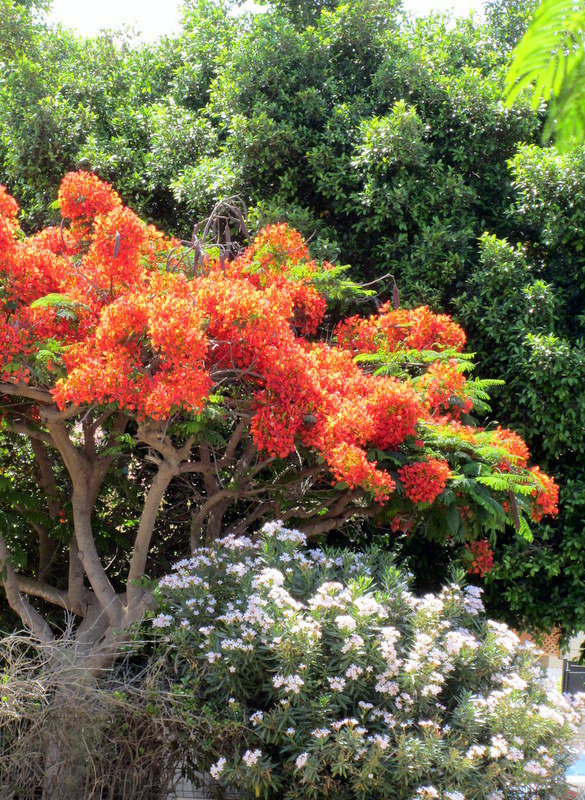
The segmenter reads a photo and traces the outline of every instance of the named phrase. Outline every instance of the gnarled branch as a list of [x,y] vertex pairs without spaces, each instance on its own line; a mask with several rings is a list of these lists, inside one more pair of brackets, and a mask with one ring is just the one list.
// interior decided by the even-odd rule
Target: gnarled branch
[[10,553],[3,537],[0,533],[0,568],[2,572],[2,582],[9,605],[18,615],[24,624],[41,642],[49,643],[55,639],[49,625],[30,603],[24,598],[20,590],[17,576],[10,562]]

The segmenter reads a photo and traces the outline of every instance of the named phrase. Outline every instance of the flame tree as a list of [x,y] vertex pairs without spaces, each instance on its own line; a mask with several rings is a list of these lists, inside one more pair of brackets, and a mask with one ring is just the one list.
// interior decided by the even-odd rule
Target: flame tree
[[[326,296],[349,284],[338,267],[312,261],[301,237],[285,225],[270,226],[231,261],[214,248],[194,259],[191,250],[140,220],[110,187],[88,172],[67,174],[58,197],[64,224],[27,237],[19,229],[17,201],[0,189],[0,387],[3,431],[0,494],[4,524],[0,539],[1,580],[9,606],[40,641],[57,643],[59,613],[75,615],[76,653],[95,674],[114,657],[129,625],[141,618],[152,601],[148,583],[162,568],[161,550],[171,541],[173,555],[220,534],[253,531],[264,519],[282,519],[317,538],[353,519],[372,518],[391,529],[451,542],[466,552],[471,571],[480,573],[490,565],[487,536],[510,523],[529,537],[529,520],[556,513],[557,490],[553,480],[528,463],[528,450],[517,434],[499,427],[489,430],[471,425],[470,411],[485,408],[485,382],[469,379],[464,331],[447,316],[433,314],[425,307],[406,310],[385,303],[371,316],[345,318],[325,337]],[[131,484],[135,473],[140,515],[124,527],[117,508],[103,528],[114,481]],[[35,464],[33,478],[19,475],[26,460]],[[122,546],[114,559],[108,537]]]

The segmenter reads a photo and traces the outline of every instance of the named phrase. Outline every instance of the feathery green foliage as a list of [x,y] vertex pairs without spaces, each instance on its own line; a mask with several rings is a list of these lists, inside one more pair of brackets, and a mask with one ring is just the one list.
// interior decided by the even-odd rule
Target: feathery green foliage
[[543,136],[546,142],[554,133],[557,145],[564,150],[576,141],[581,142],[585,139],[585,6],[577,0],[542,0],[532,23],[516,48],[513,61],[507,76],[508,97],[507,102],[510,107],[524,89],[532,91],[532,107],[537,110],[543,101],[549,103],[549,113]]

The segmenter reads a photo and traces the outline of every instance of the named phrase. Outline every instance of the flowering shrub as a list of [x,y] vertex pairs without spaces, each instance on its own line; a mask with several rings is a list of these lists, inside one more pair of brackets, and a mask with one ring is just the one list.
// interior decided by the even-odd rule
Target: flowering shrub
[[569,757],[567,743],[577,716],[564,699],[544,683],[534,655],[505,625],[484,619],[480,588],[449,585],[439,594],[416,598],[408,589],[406,577],[385,553],[372,550],[362,553],[306,548],[304,534],[270,522],[258,540],[228,535],[212,547],[200,548],[159,583],[162,612],[153,619],[179,680],[175,697],[191,716],[193,769],[209,774],[218,788],[237,787],[247,797],[364,799],[387,798],[410,800],[501,798],[513,791],[560,790]]

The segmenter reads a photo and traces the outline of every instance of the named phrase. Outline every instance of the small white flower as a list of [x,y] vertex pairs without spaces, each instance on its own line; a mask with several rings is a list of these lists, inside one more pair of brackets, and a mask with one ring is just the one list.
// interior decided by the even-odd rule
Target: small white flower
[[254,766],[260,759],[262,754],[260,748],[255,750],[247,750],[242,757],[242,759],[247,766],[250,767]]
[[210,767],[209,772],[212,778],[218,780],[224,768],[226,763],[226,759],[222,756],[217,762]]
[[496,759],[507,755],[509,750],[508,745],[504,737],[499,734],[491,737],[491,745],[489,749],[489,754],[491,758]]
[[525,680],[520,677],[517,673],[510,674],[512,675],[502,677],[502,681],[503,685],[511,689],[515,690],[520,691],[526,688],[528,684]]
[[390,739],[388,735],[384,734],[376,734],[373,738],[373,743],[378,746],[382,750],[386,750],[390,745]]
[[363,672],[362,668],[355,664],[351,664],[347,669],[345,675],[349,678],[353,680],[357,680]]
[[482,745],[474,745],[469,748],[466,754],[466,757],[471,760],[481,757],[486,753],[486,747]]
[[536,775],[541,777],[545,777],[548,775],[548,771],[540,764],[534,761],[530,761],[525,764],[524,769],[528,774]]
[[173,617],[168,614],[161,614],[160,614],[152,620],[152,626],[156,628],[162,628],[169,627],[173,621]]
[[279,688],[284,687],[284,690],[289,693],[299,694],[302,686],[304,685],[303,679],[298,675],[284,676],[280,674],[274,675],[272,681],[275,688]]
[[433,786],[424,786],[419,788],[417,791],[417,795],[424,798],[438,798],[439,794],[437,789]]
[[510,747],[508,754],[508,760],[514,762],[518,762],[524,760],[524,754],[519,748],[515,747]]
[[418,610],[431,614],[438,614],[443,610],[444,604],[441,598],[432,594],[428,594],[418,600]]
[[308,758],[308,753],[306,752],[302,752],[297,758],[295,762],[297,769],[301,769],[302,768],[306,765]]
[[339,615],[335,617],[335,623],[340,630],[354,631],[357,625],[356,621],[352,617],[348,615]]

